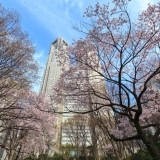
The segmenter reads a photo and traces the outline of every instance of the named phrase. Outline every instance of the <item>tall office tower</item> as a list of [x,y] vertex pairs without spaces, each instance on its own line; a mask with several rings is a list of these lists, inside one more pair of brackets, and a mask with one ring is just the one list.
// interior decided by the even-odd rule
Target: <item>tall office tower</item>
[[[51,44],[50,52],[49,53],[47,62],[41,86],[41,93],[45,95],[45,96],[49,98],[50,95],[52,95],[52,91],[54,86],[59,78],[61,74],[61,70],[60,66],[59,66],[55,55],[62,49],[65,49],[68,45],[68,44],[63,38],[59,37]],[[63,115],[57,115],[57,122],[56,124],[52,124],[56,127],[56,135],[53,141],[54,146],[51,146],[50,150],[50,154],[51,154],[56,151],[56,152],[58,151],[61,144],[62,134],[62,130],[61,132],[62,125]],[[62,112],[64,108],[64,105],[62,104],[57,104],[58,111]]]
[[[50,50],[46,66],[42,82],[41,87],[41,93],[43,93],[46,97],[50,97],[48,96],[52,95],[52,91],[54,86],[57,82],[58,78],[59,79],[62,72],[60,67],[58,64],[55,54],[62,49],[65,49],[68,45],[68,43],[62,38],[57,38],[52,44]],[[69,113],[65,114],[57,115],[57,120],[56,129],[57,131],[55,143],[57,145],[53,147],[57,149],[56,151],[58,151],[61,144],[64,145],[68,143],[70,144],[71,143],[66,133],[65,127],[63,125],[68,119],[73,118],[74,114],[73,113]],[[71,109],[72,105],[73,107],[73,102],[65,103],[65,100],[63,104],[57,104],[58,111],[63,112],[68,111],[67,108]],[[53,152],[52,148],[51,151],[52,152]],[[67,64],[66,65],[67,67]]]
[[[94,125],[93,124],[91,129],[88,124],[89,124],[91,119],[90,115],[75,115],[72,113],[63,113],[65,114],[57,115],[57,119],[56,128],[57,132],[56,137],[54,143],[56,144],[50,150],[51,153],[56,152],[54,151],[58,152],[61,145],[70,144],[74,144],[74,146],[79,146],[76,148],[84,148],[95,142],[90,142],[93,141],[91,137],[95,137],[94,133],[92,133],[94,129],[92,129]],[[42,83],[41,88],[41,93],[45,94],[46,97],[52,95],[52,89],[55,84],[56,84],[58,79],[59,79],[62,72],[60,67],[58,64],[55,54],[62,49],[65,49],[68,45],[66,41],[62,38],[57,38],[52,44],[50,50],[46,67],[44,74]],[[96,72],[92,72],[89,80],[95,88],[96,89],[97,88],[103,92],[105,92],[105,83],[103,79],[98,76]],[[73,106],[77,104],[72,100],[68,100],[68,101],[64,100],[62,104],[57,104],[57,107],[60,112],[67,111],[69,109],[73,110],[72,109]],[[82,106],[76,106],[77,111],[84,111]],[[93,102],[95,97],[91,97]],[[68,68],[69,66],[71,64],[68,64]],[[67,63],[66,66],[67,68]]]
[[58,65],[55,54],[56,54],[56,52],[60,51],[61,48],[66,49],[64,48],[68,46],[68,43],[62,38],[60,37],[58,38],[53,42],[51,46],[50,51],[47,62],[44,74],[42,83],[41,88],[41,93],[46,94],[44,95],[49,96],[51,94],[53,86],[54,86],[60,76],[61,72],[60,66],[58,66]]

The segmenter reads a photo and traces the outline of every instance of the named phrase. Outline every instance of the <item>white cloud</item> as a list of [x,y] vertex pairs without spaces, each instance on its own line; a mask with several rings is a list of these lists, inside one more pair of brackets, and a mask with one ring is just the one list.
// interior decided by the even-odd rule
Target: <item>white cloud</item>
[[34,56],[35,59],[37,60],[43,57],[44,53],[45,54],[43,50],[39,51],[41,52],[36,52]]
[[136,7],[137,6],[139,6],[139,8],[137,8],[141,11],[147,9],[149,3],[152,4],[156,3],[158,0],[135,0],[137,1],[137,5],[136,4],[135,2]]
[[[24,6],[33,16],[33,17],[37,19],[39,23],[47,29],[52,35],[57,36],[63,36],[65,33],[69,38],[69,35],[72,35],[73,30],[71,30],[71,22],[75,20],[73,20],[68,16],[71,8],[70,0],[57,1],[49,0],[42,1],[38,0],[18,0],[20,4]],[[76,4],[76,0],[73,0],[75,6]],[[70,6],[66,5],[63,3],[68,3],[69,5]],[[62,2],[63,4],[61,4]],[[81,6],[80,4],[79,6]]]
[[81,9],[83,5],[82,1],[79,1],[78,4],[79,8]]
[[83,4],[83,0],[61,0],[61,4],[64,4],[62,3],[66,4],[68,8],[79,7],[77,8],[81,9]]
[[64,0],[65,3],[68,4],[69,0]]
[[[75,23],[79,23],[79,22],[82,17],[82,15],[88,5],[93,5],[98,1],[96,0],[87,0],[89,1],[83,0],[44,0],[46,1],[40,0],[16,0],[27,9],[40,24],[42,26],[47,30],[55,37],[62,36],[68,40],[71,41],[71,39],[78,33],[70,28],[72,28],[72,22]],[[147,8],[148,4],[149,3],[153,4],[154,2],[159,0],[132,0],[131,3],[131,11],[133,14],[137,14],[138,12],[143,10]],[[100,3],[106,3],[111,2],[111,0],[101,0]],[[80,16],[81,14],[81,17],[77,17]]]

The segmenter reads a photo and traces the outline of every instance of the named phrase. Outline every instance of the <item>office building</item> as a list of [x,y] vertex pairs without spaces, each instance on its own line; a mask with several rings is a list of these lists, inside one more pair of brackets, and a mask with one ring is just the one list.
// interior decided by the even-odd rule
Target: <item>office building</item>
[[[90,116],[86,115],[85,116],[81,116],[75,115],[76,119],[74,121],[74,114],[72,113],[68,113],[66,114],[61,114],[57,115],[57,119],[56,128],[57,132],[55,142],[54,140],[55,145],[54,148],[58,149],[56,150],[51,150],[51,152],[58,151],[59,151],[60,146],[63,145],[71,143],[71,139],[75,141],[75,146],[78,145],[86,145],[85,148],[87,145],[91,145],[92,141],[91,135],[92,133],[92,138],[94,136],[91,128],[86,125],[90,122]],[[41,88],[41,93],[48,97],[53,94],[53,88],[57,81],[59,79],[62,72],[60,67],[58,64],[56,57],[56,53],[62,49],[65,49],[68,45],[68,43],[62,38],[57,38],[51,45],[50,51],[49,53],[45,71],[44,74],[42,83]],[[97,88],[97,86],[100,90],[105,92],[105,84],[103,79],[101,78],[96,79],[95,77],[98,77],[97,73],[91,72],[90,80],[93,85]],[[57,104],[58,110],[59,112],[67,111],[67,108],[71,108],[74,104],[73,105],[74,101],[69,101],[69,103],[65,103],[65,99],[63,103],[64,104]],[[76,136],[76,132],[82,134]],[[67,125],[64,127],[63,123]],[[93,99],[94,101],[94,97],[90,97]],[[81,108],[81,105],[77,107]],[[67,127],[70,125],[71,123],[71,127]],[[79,127],[76,126],[78,123]],[[81,131],[78,129],[81,128]],[[82,141],[82,137],[84,138]]]
[[61,38],[57,38],[51,45],[50,51],[49,53],[47,62],[41,86],[41,93],[46,94],[44,95],[49,96],[51,94],[53,86],[55,85],[57,81],[60,76],[61,72],[60,66],[59,66],[57,61],[56,58],[56,52],[61,51],[59,50],[68,46],[68,44],[64,39],[60,37]]

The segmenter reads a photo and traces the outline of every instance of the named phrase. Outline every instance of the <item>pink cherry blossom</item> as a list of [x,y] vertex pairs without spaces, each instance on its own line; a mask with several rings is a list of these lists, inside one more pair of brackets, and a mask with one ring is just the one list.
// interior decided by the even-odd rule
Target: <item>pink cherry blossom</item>
[[[97,119],[97,111],[107,107],[106,111],[109,112],[112,117],[112,123],[115,123],[110,128],[106,128],[110,125],[100,125],[111,138],[116,141],[141,140],[146,146],[152,156],[155,160],[160,158],[158,151],[155,145],[156,142],[160,133],[158,117],[160,116],[159,111],[159,87],[154,85],[160,82],[160,65],[159,61],[160,57],[159,51],[160,35],[159,23],[160,11],[160,3],[153,5],[149,4],[147,9],[138,15],[137,20],[132,20],[127,9],[129,0],[114,0],[112,5],[107,4],[102,6],[98,3],[95,7],[89,6],[83,16],[87,19],[87,23],[84,23],[84,28],[75,26],[74,28],[83,33],[85,33],[85,38],[76,41],[67,49],[57,53],[57,60],[62,68],[62,75],[54,89],[54,95],[52,96],[55,103],[60,103],[66,100],[66,104],[72,102],[72,109],[68,107],[68,112],[72,112],[76,113],[80,112],[92,114]],[[150,133],[151,138],[147,137]],[[70,62],[75,62],[71,64]]]

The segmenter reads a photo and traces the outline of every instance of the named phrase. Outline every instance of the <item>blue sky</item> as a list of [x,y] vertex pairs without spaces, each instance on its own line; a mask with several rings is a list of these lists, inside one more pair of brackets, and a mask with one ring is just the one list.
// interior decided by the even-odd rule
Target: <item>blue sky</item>
[[[70,45],[73,38],[77,38],[80,36],[76,31],[72,29],[72,23],[76,23],[78,24],[83,17],[83,13],[85,12],[86,7],[90,5],[94,5],[98,0],[1,0],[0,1],[5,8],[11,8],[16,10],[20,14],[21,18],[21,25],[23,30],[27,32],[34,43],[35,46],[37,46],[37,51],[35,57],[38,62],[44,67],[45,66],[50,47],[51,43],[58,37],[63,37]],[[130,10],[134,16],[135,15],[142,10],[146,9],[148,3],[153,4],[159,0],[132,0],[130,6]],[[112,0],[99,0],[101,4],[105,3],[112,2]],[[38,84],[35,88],[37,92],[39,88]]]

